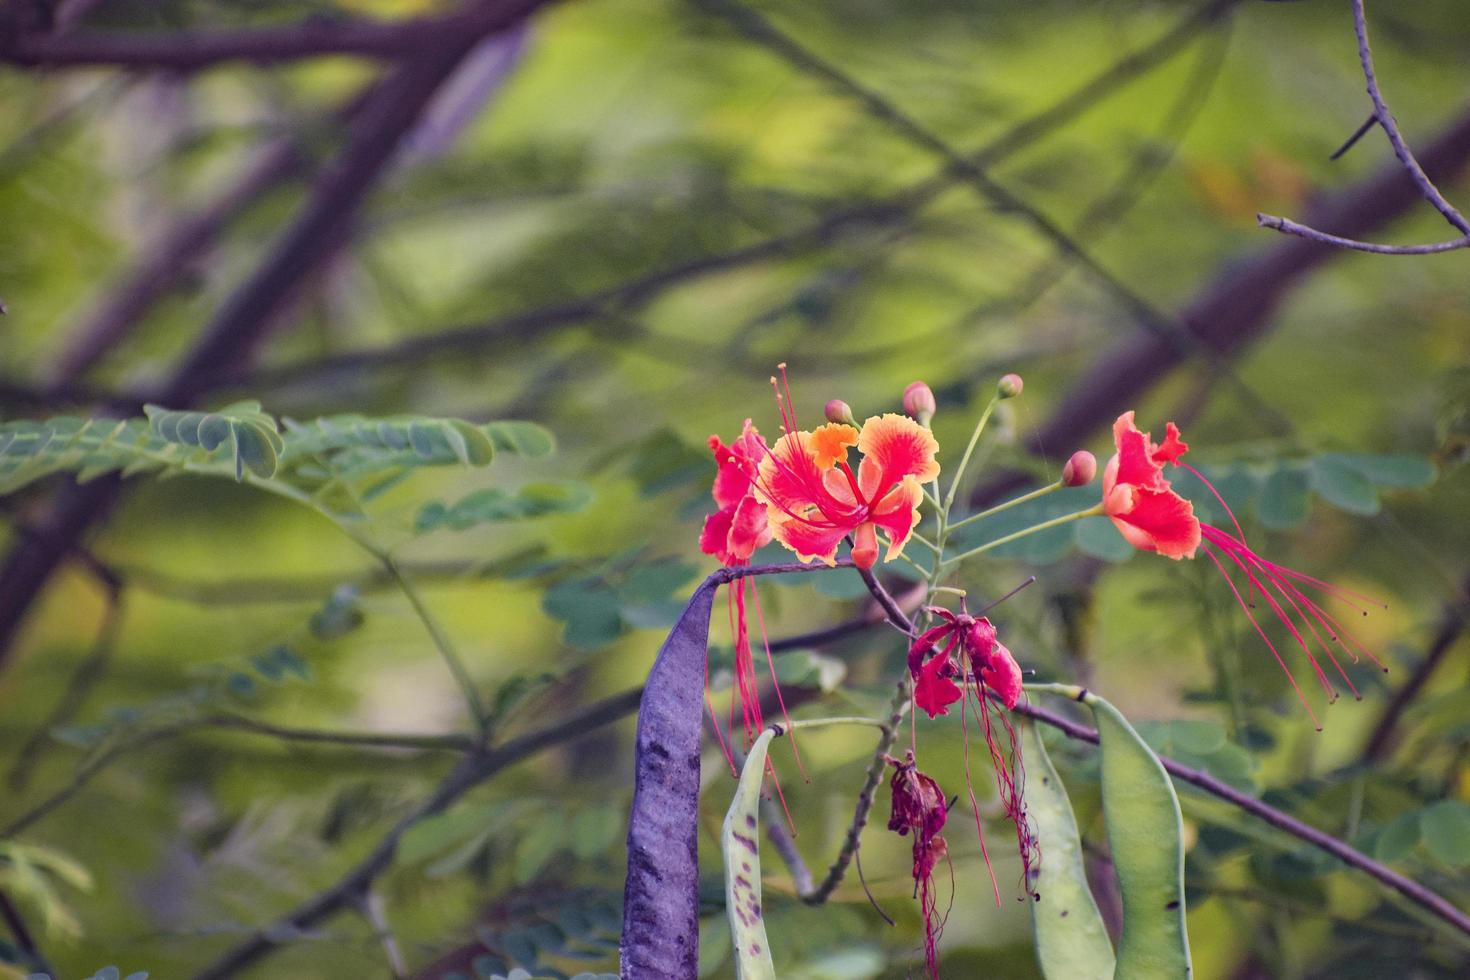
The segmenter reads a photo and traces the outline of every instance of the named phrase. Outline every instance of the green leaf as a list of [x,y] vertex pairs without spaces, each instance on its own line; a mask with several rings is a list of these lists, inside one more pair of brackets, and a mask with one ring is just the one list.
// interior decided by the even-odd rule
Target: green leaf
[[1082,848],[1070,800],[1041,740],[1038,725],[1026,724],[1026,792],[1029,814],[1034,820],[1043,858],[1037,876],[1029,885],[1038,898],[1030,903],[1038,960],[1048,980],[1104,980],[1113,976],[1115,957],[1109,938],[1086,878]]
[[714,462],[707,450],[702,451],[688,444],[672,430],[661,429],[632,447],[631,453],[620,452],[619,456],[630,455],[629,472],[643,497],[652,496],[693,483],[712,479],[715,471]]
[[556,441],[551,431],[537,424],[523,421],[500,421],[488,423],[481,428],[496,450],[509,452],[528,458],[540,458],[551,454],[556,449]]
[[1420,833],[1426,849],[1437,861],[1451,868],[1460,868],[1470,865],[1470,807],[1457,801],[1445,800],[1433,804],[1421,812],[1419,819]]
[[1422,489],[1431,486],[1435,481],[1437,474],[1436,468],[1430,460],[1422,457],[1407,455],[1386,455],[1353,454],[1342,456],[1344,463],[1356,470],[1376,486],[1395,489]]
[[542,607],[549,615],[565,622],[564,639],[569,645],[582,649],[596,649],[611,642],[621,634],[624,625],[620,613],[621,604],[616,593],[601,580],[594,577],[567,580],[554,584],[543,594]]
[[1309,515],[1311,507],[1310,483],[1306,471],[1295,467],[1283,467],[1275,470],[1266,478],[1257,505],[1257,512],[1260,519],[1267,528],[1281,530],[1297,527],[1304,522]]
[[611,804],[583,808],[573,817],[571,828],[572,851],[579,859],[588,860],[598,857],[608,850],[623,832],[624,810]]
[[1121,535],[1111,521],[1105,517],[1091,517],[1076,522],[1073,533],[1078,549],[1085,554],[1110,562],[1118,562],[1126,560],[1135,553],[1135,549]]
[[1377,492],[1371,481],[1342,454],[1324,454],[1311,461],[1310,478],[1313,489],[1329,502],[1343,510],[1356,514],[1371,515],[1376,514],[1380,508]]
[[721,832],[721,846],[725,865],[726,909],[736,961],[736,980],[774,980],[776,975],[765,928],[759,848],[758,810],[769,744],[775,733],[771,728],[759,735],[750,748]]

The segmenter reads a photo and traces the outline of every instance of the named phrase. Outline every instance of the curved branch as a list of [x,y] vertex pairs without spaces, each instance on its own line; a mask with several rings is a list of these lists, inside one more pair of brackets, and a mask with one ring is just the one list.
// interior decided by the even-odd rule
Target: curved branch
[[314,19],[279,27],[236,30],[106,33],[28,34],[0,38],[0,62],[33,67],[109,66],[132,69],[166,69],[176,72],[200,70],[231,61],[266,65],[324,56],[354,56],[377,59],[394,59],[467,36],[481,36],[513,26],[546,0],[495,0],[449,16],[392,21]]
[[[1346,843],[1240,791],[1204,772],[1160,755],[1159,760],[1171,775],[1198,788],[1331,855],[1350,867],[1364,872],[1465,934],[1470,935],[1470,916],[1433,891],[1361,853]],[[1021,701],[1013,712],[1055,728],[1071,738],[1097,745],[1098,737],[1096,730],[1046,710]],[[913,636],[913,623],[900,611],[885,604],[895,624]],[[882,604],[884,592],[880,583],[870,577],[865,579],[877,600]]]
[[1430,179],[1405,140],[1380,88],[1370,47],[1364,0],[1352,0],[1354,23],[1360,63],[1366,81],[1367,93],[1374,106],[1373,114],[1333,156],[1333,160],[1342,155],[1375,123],[1384,131],[1404,171],[1408,174],[1422,197],[1444,216],[1448,222],[1463,234],[1459,238],[1430,244],[1405,246],[1382,245],[1326,233],[1309,226],[1281,217],[1258,213],[1257,219],[1260,226],[1331,246],[1378,254],[1399,255],[1435,254],[1470,247],[1470,222],[1447,200]]

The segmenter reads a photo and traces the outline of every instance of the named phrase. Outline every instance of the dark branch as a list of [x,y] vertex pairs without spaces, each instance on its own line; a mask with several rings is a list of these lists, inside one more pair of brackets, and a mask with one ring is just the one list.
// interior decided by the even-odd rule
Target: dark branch
[[175,72],[196,70],[234,61],[265,65],[323,56],[355,56],[380,59],[395,59],[471,37],[482,37],[514,25],[546,0],[495,0],[462,12],[438,18],[420,18],[392,21],[311,19],[287,26],[241,30],[107,33],[23,34],[0,38],[0,61],[17,65],[54,67],[107,66],[135,69],[167,69]]
[[1444,216],[1447,221],[1461,233],[1461,237],[1447,241],[1422,245],[1401,246],[1381,245],[1323,232],[1311,226],[1280,217],[1263,214],[1257,214],[1258,225],[1326,245],[1378,254],[1401,255],[1422,255],[1450,251],[1470,247],[1470,222],[1443,195],[1428,176],[1406,141],[1381,91],[1370,48],[1364,0],[1353,0],[1353,13],[1359,58],[1369,97],[1374,107],[1373,115],[1333,156],[1334,160],[1348,149],[1375,123],[1383,129],[1404,172],[1408,174],[1422,197]]
[[[1335,857],[1345,864],[1369,875],[1466,934],[1470,936],[1470,916],[1427,888],[1359,852],[1347,844],[1235,789],[1205,772],[1184,765],[1163,755],[1158,758],[1171,775],[1198,788]],[[1056,728],[1071,738],[1097,744],[1097,731],[1046,710],[1021,702],[1013,709],[1016,713]],[[910,635],[914,635],[914,627],[908,617],[895,607],[889,610],[894,622]],[[884,593],[875,579],[865,578],[876,599],[882,604]]]

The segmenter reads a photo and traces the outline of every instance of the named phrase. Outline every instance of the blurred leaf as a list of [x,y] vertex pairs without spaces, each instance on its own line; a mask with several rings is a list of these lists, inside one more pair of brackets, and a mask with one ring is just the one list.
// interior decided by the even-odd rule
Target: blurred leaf
[[361,626],[365,618],[361,608],[359,591],[353,586],[344,585],[338,588],[310,618],[309,627],[313,635],[320,640],[334,640],[346,635]]
[[629,472],[643,497],[652,496],[699,482],[712,480],[715,472],[714,463],[707,450],[697,449],[685,442],[672,430],[662,428],[634,446],[629,457]]
[[1391,862],[1400,860],[1409,854],[1420,840],[1420,826],[1419,813],[1415,812],[1402,815],[1384,827],[1378,836],[1375,848],[1375,856],[1381,861]]
[[585,577],[558,582],[547,589],[542,598],[542,608],[551,616],[564,622],[564,639],[567,644],[582,649],[596,649],[609,643],[621,634],[624,625],[620,614],[621,606],[617,594],[599,578]]
[[1258,515],[1266,528],[1282,530],[1298,527],[1309,516],[1311,505],[1310,483],[1306,472],[1296,468],[1283,467],[1272,471],[1265,481],[1258,503]]
[[580,483],[565,481],[556,483],[529,483],[513,494],[496,487],[473,492],[452,505],[437,501],[428,503],[421,508],[415,521],[415,531],[421,534],[447,528],[458,531],[489,523],[523,520],[553,514],[574,513],[584,508],[593,496],[590,488]]
[[517,884],[525,884],[535,879],[550,860],[562,847],[564,842],[565,818],[563,811],[557,808],[539,810],[527,829],[523,830],[516,847],[513,871],[513,877]]
[[1328,502],[1348,512],[1363,515],[1373,515],[1379,511],[1380,505],[1377,493],[1371,481],[1346,458],[1340,454],[1325,454],[1313,459],[1310,471],[1311,486]]
[[1452,868],[1463,868],[1470,864],[1470,807],[1458,801],[1444,800],[1425,808],[1419,816],[1420,835],[1427,851],[1440,863]]

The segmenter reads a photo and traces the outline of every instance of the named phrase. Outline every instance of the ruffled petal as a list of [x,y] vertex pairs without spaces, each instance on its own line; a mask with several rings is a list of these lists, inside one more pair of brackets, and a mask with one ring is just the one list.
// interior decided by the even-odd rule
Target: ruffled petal
[[836,463],[846,461],[848,448],[857,444],[859,439],[858,430],[849,425],[838,423],[827,423],[810,432],[807,448],[811,454],[816,467],[823,469],[831,469]]
[[754,552],[772,539],[772,534],[768,523],[766,506],[752,495],[748,495],[734,508],[729,530],[727,551],[729,555],[742,562],[748,561]]
[[731,565],[732,561],[728,551],[728,544],[734,511],[733,509],[722,509],[706,517],[700,537],[699,545],[702,552],[718,557],[722,564]]
[[933,657],[921,667],[915,686],[914,699],[916,705],[927,712],[930,718],[948,714],[948,706],[960,700],[963,696],[960,688],[945,675],[953,665],[947,654]]
[[[782,436],[760,462],[753,492],[769,506],[771,522],[799,518],[809,523],[826,525],[834,523],[831,518],[844,516],[853,510],[828,492],[825,480],[830,471],[817,467],[811,448],[811,432],[797,432]],[[858,522],[844,523],[843,535]],[[814,509],[820,513],[813,515],[808,513]]]
[[905,476],[898,486],[883,498],[874,509],[870,517],[872,523],[884,529],[888,536],[890,543],[884,561],[890,561],[900,555],[920,518],[919,508],[923,498],[923,489],[914,476]]
[[1170,489],[1156,491],[1139,488],[1133,491],[1131,505],[1119,512],[1109,511],[1109,515],[1120,532],[1134,547],[1176,559],[1193,558],[1201,539],[1200,523],[1193,513],[1193,505]]
[[1021,669],[1009,650],[1002,644],[996,642],[988,659],[980,668],[980,679],[988,687],[994,691],[1008,710],[1014,708],[1022,692],[1023,678]]
[[934,479],[941,470],[935,456],[940,448],[932,433],[909,417],[892,412],[882,416],[869,418],[864,422],[857,446],[864,456],[859,468],[859,480],[869,500],[888,490],[907,476],[913,476],[921,483]]
[[1162,475],[1162,464],[1154,460],[1152,443],[1147,434],[1140,431],[1134,423],[1135,412],[1129,411],[1119,416],[1115,422],[1113,432],[1117,453],[1109,463],[1105,476],[1105,490],[1110,490],[1114,484],[1126,484],[1154,488],[1161,482],[1167,484]]
[[1160,464],[1168,463],[1177,465],[1178,461],[1189,449],[1188,444],[1183,441],[1176,425],[1171,421],[1166,424],[1166,435],[1162,444],[1153,448],[1152,458]]
[[797,554],[798,559],[804,562],[820,560],[829,565],[835,565],[837,547],[849,530],[846,526],[819,526],[800,518],[792,518],[768,507],[767,514],[770,529],[774,539]]

